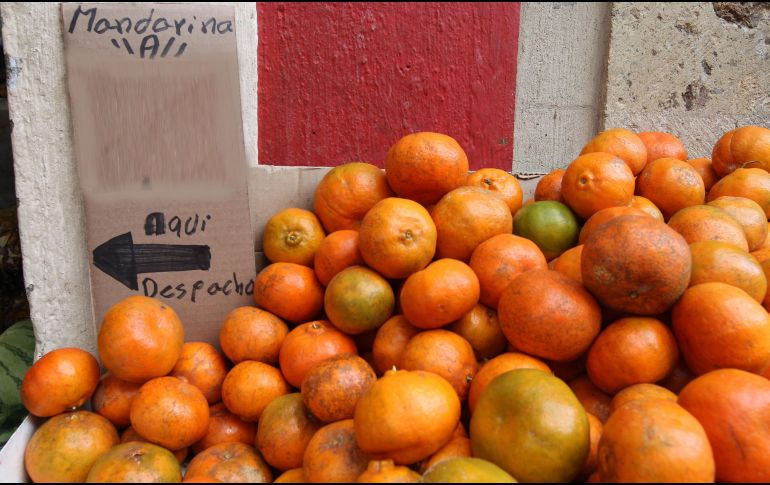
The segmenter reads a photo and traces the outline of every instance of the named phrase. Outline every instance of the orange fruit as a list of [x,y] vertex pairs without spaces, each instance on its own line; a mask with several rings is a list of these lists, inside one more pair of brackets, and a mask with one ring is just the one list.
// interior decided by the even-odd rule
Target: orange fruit
[[271,217],[265,225],[262,240],[262,246],[264,254],[270,262],[288,262],[312,267],[314,262],[314,256],[325,234],[320,222],[313,212],[298,208],[289,208],[281,211]]
[[417,483],[421,481],[421,475],[412,470],[407,467],[395,465],[392,460],[373,460],[369,462],[366,470],[355,480],[359,483]]
[[384,323],[378,330],[373,345],[373,358],[376,370],[381,374],[394,367],[400,367],[400,361],[407,344],[412,337],[421,331],[412,325],[401,315],[396,315]]
[[78,348],[62,348],[47,353],[33,364],[26,373],[21,383],[20,390],[21,401],[30,413],[39,417],[48,417],[56,415],[68,410],[73,410],[85,404],[90,398],[99,384],[100,371],[97,361],[90,353]]
[[324,295],[324,306],[327,317],[337,328],[350,335],[360,334],[378,328],[391,316],[395,305],[395,296],[391,287],[387,280],[372,270],[361,266],[354,266],[345,269],[339,273],[329,282]]
[[757,203],[750,199],[743,197],[722,196],[711,201],[706,205],[718,207],[724,210],[735,219],[743,227],[749,248],[749,251],[754,251],[760,248],[767,238],[768,228],[768,224],[767,219],[763,210]]
[[557,259],[553,260],[553,270],[557,271],[574,280],[582,283],[581,264],[581,259],[583,247],[582,244],[569,249],[560,255]]
[[757,372],[770,360],[770,317],[765,309],[747,293],[736,287],[719,282],[711,282],[697,285],[688,289],[674,307],[672,313],[673,328],[683,356],[689,368],[699,375],[715,369],[727,367]]
[[498,376],[508,371],[523,368],[528,368],[542,370],[543,372],[552,373],[549,367],[545,363],[540,360],[522,353],[514,352],[507,352],[496,357],[483,364],[474,377],[471,383],[468,398],[469,410],[473,413],[479,398],[488,384]]
[[770,169],[770,129],[758,126],[748,125],[731,130],[724,134],[717,142],[712,153],[712,162],[716,173],[723,177],[733,172],[737,169],[745,167],[754,167],[766,170]]
[[478,458],[467,456],[469,457],[456,457],[441,461],[430,467],[424,474],[422,478],[422,482],[427,483],[516,483],[516,480],[509,474],[501,468],[489,461]]
[[502,353],[507,345],[507,341],[500,327],[497,312],[481,304],[477,304],[458,320],[446,328],[463,337],[472,346],[476,358],[480,360],[492,358]]
[[597,212],[588,219],[580,230],[579,237],[579,243],[582,245],[595,229],[601,225],[617,217],[628,215],[648,216],[649,214],[643,210],[632,207],[610,207]]
[[731,244],[719,241],[700,241],[690,245],[693,263],[692,275],[689,286],[694,286],[702,283],[713,282],[722,282],[740,288],[745,291],[753,298],[761,303],[767,294],[767,279],[761,266],[753,256]]
[[565,169],[555,169],[542,177],[537,183],[534,198],[535,201],[550,200],[556,201],[564,203],[561,191],[563,177],[566,171]]
[[116,446],[100,455],[89,471],[85,481],[89,483],[179,483],[182,478],[180,463],[174,455],[168,450],[148,442],[128,442]]
[[733,482],[737,483],[770,481],[770,456],[767,452],[770,447],[770,430],[767,425],[770,420],[770,381],[759,376],[735,369],[720,369],[705,374],[695,379],[680,392],[678,402],[698,420],[705,430],[711,445],[716,466],[716,480],[720,482]]
[[660,221],[664,221],[664,217],[662,213],[657,206],[648,199],[644,197],[638,195],[634,195],[630,204],[629,207],[637,208],[643,211],[654,218]]
[[715,477],[715,465],[709,440],[701,424],[683,408],[674,402],[662,400],[633,401],[615,411],[604,425],[598,449],[598,472],[602,482],[642,482],[657,483],[680,482],[713,482]]
[[762,207],[767,218],[770,219],[770,173],[762,169],[756,168],[740,168],[726,176],[713,185],[707,196],[707,201],[712,201],[719,197],[728,196],[746,197],[754,201]]
[[684,237],[688,244],[709,240],[723,241],[734,245],[744,251],[748,251],[748,243],[743,229],[738,221],[721,208],[707,205],[697,205],[681,210],[669,220],[669,226]]
[[347,419],[324,426],[316,432],[308,444],[304,454],[303,467],[306,479],[310,482],[342,483],[353,482],[366,470],[370,457],[358,446],[353,420]]
[[246,360],[253,360],[272,365],[276,365],[281,346],[289,330],[287,326],[281,319],[269,312],[253,307],[238,307],[230,312],[226,317],[220,330],[219,339],[220,345],[224,353],[232,362],[236,364]]
[[257,428],[255,423],[246,422],[237,416],[229,412],[222,402],[210,407],[210,415],[209,424],[206,433],[202,439],[195,443],[192,447],[193,452],[197,454],[213,446],[221,443],[234,442],[239,442],[250,445],[253,444],[256,436]]
[[432,329],[444,326],[460,318],[474,307],[478,302],[480,291],[479,281],[476,275],[468,265],[460,261],[446,258],[436,261],[430,264],[423,270],[414,273],[407,278],[400,292],[400,306],[405,318],[415,326],[424,329]]
[[320,363],[308,372],[302,382],[301,389],[303,401],[312,414],[322,421],[328,423],[352,418],[358,400],[373,384],[377,377],[374,371],[365,360],[358,356],[350,354],[345,354],[328,359]]
[[636,183],[638,193],[653,202],[663,214],[666,220],[681,209],[695,205],[703,204],[705,200],[705,188],[703,180],[697,170],[684,161],[674,158],[659,158],[647,164],[638,177]]
[[580,154],[583,155],[598,152],[602,152],[611,154],[623,160],[635,176],[641,172],[648,160],[647,152],[647,148],[643,140],[637,135],[627,129],[619,128],[614,128],[602,132],[597,135],[585,145]]
[[314,269],[319,281],[326,286],[337,273],[350,266],[360,265],[364,262],[359,249],[359,235],[358,231],[352,230],[339,230],[328,235],[321,242],[315,254],[314,265]]
[[272,481],[272,472],[254,447],[238,442],[231,442],[218,444],[207,449],[195,456],[189,463],[187,467],[186,475],[191,477],[198,476],[207,476],[228,483],[268,483]]
[[453,435],[448,442],[428,458],[420,463],[419,470],[423,474],[434,465],[445,460],[461,457],[468,457],[472,456],[471,444],[466,431],[463,427],[462,423],[459,423]]
[[388,182],[399,197],[410,199],[425,205],[436,203],[444,194],[465,184],[468,174],[468,158],[456,140],[447,135],[429,132],[419,132],[404,136],[391,147],[385,159],[385,169]]
[[582,375],[569,381],[568,385],[588,413],[592,414],[605,423],[610,413],[610,408],[612,397],[601,390],[591,381],[587,375]]
[[[130,426],[124,430],[120,436],[120,443],[137,442],[145,442],[149,443],[149,441],[140,435],[133,427]],[[184,447],[177,450],[170,450],[180,464],[184,463],[189,453],[190,447]]]
[[625,162],[616,156],[609,153],[597,152],[582,155],[573,161],[567,168],[562,181],[562,194],[566,203],[576,214],[585,219],[602,209],[615,206],[627,206],[631,203],[634,192],[634,175]]
[[684,145],[680,139],[673,134],[661,132],[642,132],[637,135],[645,145],[647,152],[647,156],[646,163],[648,164],[658,159],[665,158],[673,158],[683,161],[687,161],[687,153]]
[[496,168],[483,168],[469,175],[465,185],[480,187],[489,191],[501,198],[505,202],[512,214],[514,214],[521,208],[523,199],[523,192],[517,179],[512,174]]
[[279,355],[280,369],[287,381],[294,387],[299,388],[305,376],[314,366],[327,359],[334,356],[347,353],[357,354],[357,348],[355,343],[351,338],[334,327],[330,322],[322,320],[305,323],[294,328],[285,339]]
[[110,308],[104,316],[98,335],[98,350],[101,361],[106,369],[114,376],[125,381],[142,383],[156,377],[164,376],[172,370],[181,353],[184,341],[184,329],[175,311],[166,304],[152,298],[141,296],[132,296],[122,300]]
[[577,282],[553,270],[531,270],[520,275],[503,291],[498,308],[498,314],[501,328],[507,339],[520,351],[534,356],[561,361],[573,360],[586,351],[600,330],[601,316],[599,306],[591,295]]
[[212,345],[205,342],[186,342],[183,347],[180,357],[170,375],[175,377],[182,378],[199,389],[210,404],[218,403],[221,399],[221,387],[229,368],[224,358]]
[[295,324],[310,321],[319,314],[323,306],[323,288],[311,268],[293,263],[278,262],[267,266],[256,277],[254,285],[254,298],[256,305],[281,318]]
[[[768,260],[763,261],[760,265],[766,278],[766,279],[770,280],[770,259],[766,259]],[[766,310],[770,311],[770,291],[768,291],[762,301],[762,305]]]
[[640,400],[667,400],[673,402],[677,402],[677,395],[669,389],[655,384],[647,383],[642,383],[629,386],[618,392],[612,399],[610,406],[610,415],[622,406],[630,402]]
[[432,216],[437,230],[437,258],[451,258],[466,262],[470,259],[473,250],[480,244],[492,237],[499,234],[510,234],[512,230],[513,218],[507,205],[500,199],[486,190],[476,187],[460,187],[448,193],[441,198],[432,212]]
[[424,268],[432,260],[436,250],[437,231],[430,214],[419,204],[411,200],[396,198],[387,198],[378,203],[367,213],[362,222],[359,234],[359,242],[361,254],[366,264],[387,278],[400,279]]
[[559,256],[565,251],[577,244],[578,228],[578,223],[574,215],[568,207],[560,202],[554,201],[539,201],[531,204],[519,211],[514,219],[513,233],[534,242],[542,252],[545,257],[549,261]]
[[332,232],[347,229],[358,229],[364,216],[376,203],[385,198],[393,196],[393,192],[389,186],[384,172],[372,164],[357,162],[343,164],[333,168],[325,175],[316,188],[314,196],[314,210],[327,232]]
[[595,471],[598,464],[598,447],[603,429],[602,421],[595,416],[589,413],[586,413],[589,420],[589,442],[590,444],[589,453],[578,476],[582,477],[586,477]]
[[102,378],[93,395],[91,401],[92,410],[98,414],[106,418],[116,427],[122,428],[130,425],[130,406],[133,399],[141,386],[140,384],[123,381],[109,374]]
[[305,476],[304,469],[300,467],[292,469],[286,471],[277,477],[272,483],[307,483],[308,481]]
[[222,401],[229,411],[248,422],[256,422],[268,404],[273,400],[290,392],[290,387],[279,370],[262,362],[250,361],[245,361],[236,365],[227,375],[222,386]]
[[678,359],[677,343],[672,333],[665,324],[653,318],[637,317],[619,319],[606,327],[595,340],[588,353],[587,368],[589,377],[596,386],[609,394],[613,394],[631,385],[643,383],[654,383],[666,377],[676,366]]
[[695,158],[695,159],[686,160],[700,175],[704,183],[704,187],[707,193],[711,188],[720,178],[714,170],[710,158]]
[[304,454],[310,440],[323,425],[310,411],[304,404],[302,395],[298,393],[293,393],[276,398],[265,408],[260,419],[256,440],[256,445],[265,460],[272,466],[280,470],[286,470],[302,466]]

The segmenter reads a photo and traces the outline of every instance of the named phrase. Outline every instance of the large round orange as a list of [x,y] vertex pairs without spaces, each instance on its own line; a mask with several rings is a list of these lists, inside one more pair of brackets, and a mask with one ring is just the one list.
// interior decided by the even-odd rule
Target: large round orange
[[395,296],[393,290],[388,281],[374,271],[362,266],[354,266],[345,269],[339,273],[329,282],[324,295],[324,305],[326,316],[337,328],[350,335],[361,334],[378,328],[392,315],[395,304]]
[[212,345],[205,342],[186,342],[183,347],[180,357],[170,375],[181,378],[198,388],[206,398],[209,404],[214,404],[220,401],[222,384],[228,371],[228,366],[223,356]]
[[468,407],[473,414],[477,401],[488,384],[498,376],[508,371],[523,368],[538,369],[548,373],[552,373],[549,367],[545,363],[538,359],[518,352],[507,352],[496,357],[483,364],[472,380],[468,396]]
[[368,463],[367,469],[355,480],[359,483],[417,483],[421,481],[421,475],[407,467],[401,466],[395,466],[392,460],[373,460]]
[[264,268],[257,276],[254,285],[254,299],[258,306],[286,320],[295,324],[309,321],[318,315],[323,307],[323,288],[311,268],[293,263],[274,263]]
[[721,208],[707,205],[696,205],[680,211],[669,220],[669,226],[684,237],[688,244],[709,240],[721,241],[732,244],[744,251],[748,251],[748,244],[744,230],[738,221]]
[[609,416],[612,397],[601,390],[585,374],[569,380],[568,385],[588,413],[592,414],[598,418],[604,423]]
[[562,181],[562,195],[567,205],[582,218],[587,219],[595,213],[604,208],[616,206],[627,206],[631,203],[634,192],[634,175],[625,162],[616,156],[609,153],[597,152],[582,155],[573,161],[567,168]]
[[253,360],[272,365],[277,363],[280,349],[285,338],[289,331],[288,327],[281,319],[269,312],[253,307],[246,306],[234,309],[226,317],[220,330],[219,339],[222,350],[231,361],[236,364],[246,360]]
[[632,385],[618,392],[612,399],[610,406],[610,414],[629,402],[640,400],[667,400],[673,402],[677,402],[677,395],[669,389],[655,384],[647,383],[641,383]]
[[446,380],[430,371],[387,371],[360,399],[354,415],[355,439],[362,450],[373,455],[389,458],[399,465],[410,465],[427,458],[449,441],[459,422],[461,406],[456,392]]
[[534,195],[534,200],[537,201],[550,200],[564,203],[561,191],[563,177],[566,171],[565,169],[555,169],[545,175],[538,181]]
[[130,406],[133,399],[142,384],[128,382],[121,380],[108,373],[100,382],[93,395],[91,401],[92,410],[97,413],[106,418],[114,425],[119,428],[123,428],[130,425]]
[[661,132],[642,132],[637,135],[642,141],[646,147],[647,155],[646,163],[648,164],[656,160],[663,158],[673,158],[683,161],[687,161],[687,152],[684,145],[680,139],[673,134]]
[[268,404],[274,399],[290,392],[290,387],[278,369],[261,362],[251,361],[245,361],[236,365],[227,375],[222,386],[222,400],[229,411],[246,421],[256,422]]
[[648,199],[644,197],[635,194],[629,207],[637,208],[643,211],[654,218],[660,221],[664,221],[664,217],[662,213],[657,206]]
[[500,327],[496,311],[481,304],[477,304],[468,312],[447,328],[462,337],[470,343],[478,360],[491,359],[502,353],[506,348],[508,343]]
[[516,349],[533,356],[562,361],[573,360],[586,351],[601,329],[601,311],[595,299],[585,290],[581,284],[553,270],[533,270],[521,274],[503,291],[498,308],[498,315],[501,328],[507,339]]
[[360,265],[364,263],[359,247],[359,233],[355,230],[341,230],[332,233],[322,240],[315,254],[314,264],[314,268],[316,275],[321,283],[326,286],[336,274],[348,267],[356,265]]
[[579,243],[582,245],[595,229],[606,222],[615,218],[625,215],[633,215],[648,216],[649,214],[643,210],[632,207],[611,207],[598,211],[587,220],[581,229],[579,236]]
[[26,373],[21,383],[20,394],[21,401],[31,414],[41,417],[48,417],[56,415],[68,410],[73,410],[85,404],[90,398],[99,384],[99,365],[94,357],[90,353],[78,348],[63,348],[49,352],[33,364]]
[[357,434],[354,429],[354,422],[350,418],[327,425],[317,431],[308,444],[305,451],[303,462],[303,467],[306,479],[312,483],[336,483],[355,482],[356,478],[366,470],[370,457],[367,453],[362,450],[357,443]]
[[299,388],[306,374],[317,364],[331,357],[346,353],[358,354],[355,342],[348,336],[333,326],[329,321],[319,320],[299,325],[290,332],[285,339],[279,355],[280,369],[286,379],[292,386]]
[[473,250],[480,244],[492,237],[499,234],[510,234],[513,229],[513,218],[506,204],[501,200],[489,192],[477,187],[460,187],[445,195],[438,203],[432,212],[437,231],[437,257],[442,258],[451,258],[466,262],[470,259]]
[[754,251],[758,249],[763,245],[767,238],[768,230],[768,225],[767,218],[762,208],[757,203],[750,199],[743,197],[722,196],[710,201],[707,205],[721,208],[731,216],[743,227],[749,248],[749,251]]
[[190,477],[201,476],[211,477],[226,483],[272,483],[272,472],[267,464],[263,460],[254,447],[238,442],[231,442],[218,444],[207,449],[195,456],[187,465],[186,476]]
[[48,420],[37,429],[29,440],[25,449],[24,462],[28,474],[33,482],[84,482],[90,469],[99,456],[119,443],[118,435],[113,425],[106,419],[94,413],[86,411],[58,414]]
[[480,286],[480,302],[492,308],[497,308],[501,293],[515,277],[524,272],[533,269],[544,269],[548,266],[545,257],[536,244],[528,239],[511,234],[499,234],[479,244],[472,254],[470,261],[470,267],[477,275]]
[[331,169],[322,179],[316,188],[314,196],[314,210],[328,233],[345,229],[358,229],[364,216],[376,203],[385,198],[392,197],[393,193],[387,182],[385,174],[382,170],[371,164],[359,162],[354,162],[340,165]]
[[433,262],[424,269],[409,276],[401,289],[399,301],[401,309],[406,319],[418,328],[427,329],[439,328],[460,318],[472,309],[478,302],[480,292],[479,281],[476,275],[468,265],[460,261],[446,258]]
[[742,167],[747,166],[759,168],[770,171],[770,129],[758,126],[748,125],[728,131],[717,142],[712,153],[712,161],[715,172],[723,177]]
[[598,227],[585,242],[581,258],[581,269],[584,286],[605,306],[620,311],[643,315],[656,315],[662,313],[673,304],[686,289],[690,278],[692,262],[688,245],[684,238],[665,224],[650,217],[628,215],[613,219]]
[[209,425],[206,433],[202,439],[195,443],[192,447],[193,452],[197,454],[215,445],[222,443],[237,442],[252,445],[256,437],[257,427],[255,423],[247,422],[235,415],[229,412],[222,402],[210,407],[210,414]]
[[626,129],[620,128],[614,128],[602,132],[597,135],[585,145],[580,154],[583,155],[598,152],[602,152],[611,154],[623,160],[627,165],[634,175],[639,174],[642,170],[647,162],[647,149],[642,139],[634,133]]
[[141,387],[131,403],[130,416],[132,427],[147,440],[171,450],[177,450],[191,445],[205,436],[209,420],[209,406],[206,399],[198,388],[178,378],[172,377],[160,377],[147,382]]
[[715,477],[715,463],[708,437],[698,420],[676,403],[663,400],[631,402],[615,411],[604,425],[598,449],[598,472],[602,482],[640,482],[659,483],[682,482],[713,482]]
[[398,198],[388,198],[378,203],[367,213],[362,222],[359,235],[359,242],[361,254],[366,263],[385,277],[396,279],[404,278],[414,272],[421,270],[432,260],[435,253],[437,236],[436,227],[430,215],[426,209],[414,201]]
[[466,185],[480,187],[489,191],[496,195],[505,201],[513,215],[521,208],[523,200],[523,192],[517,179],[512,174],[496,168],[483,168],[469,175],[467,180]]
[[695,159],[686,160],[700,175],[704,183],[704,187],[707,193],[711,188],[720,178],[714,170],[710,158],[695,158]]
[[770,481],[770,455],[767,451],[770,447],[770,429],[767,425],[770,421],[770,381],[754,374],[735,369],[723,369],[710,372],[693,380],[680,392],[678,403],[694,415],[704,428],[711,444],[716,464],[716,480],[720,482],[733,482],[737,483]]
[[553,264],[552,269],[559,272],[572,279],[581,283],[582,283],[582,278],[580,262],[582,254],[583,245],[581,244],[566,251],[556,259],[551,261]]
[[298,393],[292,393],[275,399],[266,407],[260,418],[256,439],[256,445],[265,460],[272,466],[280,470],[286,470],[302,466],[304,454],[310,440],[323,425],[309,410],[304,404],[302,395]]
[[383,324],[378,330],[373,345],[373,358],[376,370],[381,374],[394,367],[400,368],[400,361],[404,351],[410,339],[415,335],[421,331],[412,325],[401,315],[396,315]]
[[281,211],[270,218],[264,228],[262,240],[262,247],[265,255],[270,262],[286,262],[299,264],[313,267],[315,254],[325,234],[320,222],[313,212],[298,208],[289,208]]
[[740,168],[716,182],[709,192],[707,198],[709,202],[723,196],[733,196],[749,198],[759,204],[765,212],[767,218],[770,219],[770,173],[762,169],[756,168]]
[[735,368],[757,373],[770,359],[770,315],[758,302],[741,289],[721,282],[711,282],[694,286],[688,289],[673,308],[672,317],[673,328],[683,356],[688,365],[697,375],[720,368]]
[[148,442],[140,442],[132,441],[115,446],[98,458],[91,468],[85,481],[89,483],[177,483],[181,481],[182,475],[180,463],[171,451]]
[[692,166],[681,160],[674,158],[661,158],[648,163],[637,178],[636,185],[638,193],[653,202],[662,212],[666,220],[682,208],[705,203],[705,188],[704,183],[700,175]]
[[753,298],[761,303],[767,294],[767,279],[761,266],[754,257],[731,244],[719,241],[701,241],[690,245],[693,261],[693,266],[690,286],[711,282],[722,282],[740,288],[745,291]]
[[391,147],[385,159],[385,169],[388,182],[399,197],[411,199],[425,205],[434,204],[446,193],[465,184],[468,174],[468,160],[466,154],[456,140],[447,135],[429,132],[419,132],[404,136]]
[[472,347],[464,338],[450,331],[440,329],[422,332],[414,336],[407,345],[401,359],[401,367],[406,370],[431,372],[443,378],[452,385],[460,400],[464,401],[467,396],[471,382],[478,368],[478,364]]
[[103,365],[115,376],[126,381],[142,383],[156,377],[164,376],[172,370],[181,353],[184,340],[184,329],[175,311],[166,304],[152,298],[141,296],[131,296],[112,306],[105,315],[98,336],[98,352]]
[[590,379],[598,387],[609,394],[613,394],[631,385],[643,383],[654,383],[666,377],[673,369],[677,363],[679,355],[675,337],[665,324],[653,318],[637,317],[619,319],[606,327],[598,336],[588,352],[587,371]]
[[358,356],[351,354],[346,354],[327,359],[311,369],[302,381],[301,390],[303,401],[312,414],[322,421],[328,423],[353,418],[355,407],[359,399],[373,384],[377,378],[374,371],[365,360]]

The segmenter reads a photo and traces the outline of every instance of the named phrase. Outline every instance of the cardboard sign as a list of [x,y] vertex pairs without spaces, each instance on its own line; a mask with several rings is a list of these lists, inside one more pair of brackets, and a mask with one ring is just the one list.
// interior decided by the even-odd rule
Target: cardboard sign
[[92,252],[91,275],[94,315],[99,323],[108,308],[124,297],[140,294],[160,299],[176,310],[185,325],[186,341],[201,340],[216,344],[221,323],[228,312],[238,306],[251,304],[255,272],[254,241],[250,223],[233,6],[158,4],[72,4],[61,6],[75,150],[86,212],[88,249]]

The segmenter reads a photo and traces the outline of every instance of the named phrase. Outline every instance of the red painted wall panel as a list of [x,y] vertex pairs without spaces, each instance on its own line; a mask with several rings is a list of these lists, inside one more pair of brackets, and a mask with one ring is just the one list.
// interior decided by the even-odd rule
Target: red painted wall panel
[[258,49],[259,161],[262,165],[331,166],[352,161],[364,161],[381,165],[389,147],[400,137],[414,131],[438,131],[455,137],[467,152],[472,168],[493,167],[511,170],[517,46],[519,26],[519,3],[258,3],[259,45]]

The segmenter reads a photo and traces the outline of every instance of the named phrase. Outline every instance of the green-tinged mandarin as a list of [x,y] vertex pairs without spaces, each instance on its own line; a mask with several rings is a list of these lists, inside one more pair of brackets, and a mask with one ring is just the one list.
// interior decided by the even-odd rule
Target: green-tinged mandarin
[[537,245],[549,261],[557,257],[577,244],[579,231],[578,223],[576,217],[566,205],[556,201],[539,201],[527,205],[517,212],[513,222],[513,233],[532,241]]
[[375,272],[367,268],[359,266],[354,266],[341,271],[330,281],[325,293],[324,304],[327,316],[333,325],[343,332],[355,335],[375,329],[382,325],[392,314],[395,304],[395,295],[388,281]]
[[99,457],[89,472],[87,478],[87,483],[169,483],[180,482],[182,478],[180,463],[171,451],[148,442],[140,442],[132,441],[114,447]]
[[490,462],[479,458],[467,457],[445,459],[434,465],[423,474],[422,481],[425,483],[517,483],[517,480],[505,471],[496,465]]

